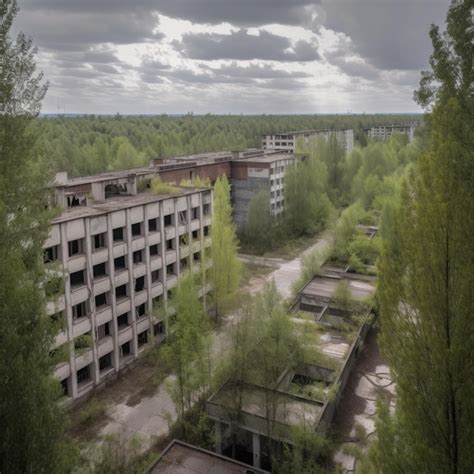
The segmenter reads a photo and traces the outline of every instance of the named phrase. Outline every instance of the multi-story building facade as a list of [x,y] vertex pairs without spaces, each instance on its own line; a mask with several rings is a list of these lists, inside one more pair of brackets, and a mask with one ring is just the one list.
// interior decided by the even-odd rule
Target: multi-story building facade
[[323,138],[327,140],[332,134],[335,134],[338,140],[345,149],[346,153],[350,153],[352,151],[354,143],[354,134],[352,129],[337,130],[325,129],[317,129],[313,130],[308,130],[294,131],[271,135],[266,135],[262,137],[262,145],[265,150],[284,151],[291,153],[296,153],[298,141],[302,141],[304,145],[307,145],[312,138]]
[[63,174],[59,178],[56,190],[59,203],[65,211],[52,221],[49,239],[44,243],[45,261],[52,276],[58,272],[64,276],[64,288],[48,303],[47,310],[52,319],[60,325],[61,329],[55,340],[51,356],[58,358],[55,373],[61,382],[65,395],[76,399],[90,392],[94,387],[111,378],[137,358],[147,345],[164,339],[167,328],[164,311],[170,293],[183,273],[200,269],[206,250],[210,245],[210,230],[212,210],[212,191],[208,189],[179,188],[173,195],[156,195],[138,190],[147,188],[156,171],[144,168],[125,172],[104,173],[93,177],[69,179]]
[[371,138],[384,141],[388,140],[393,134],[402,134],[407,136],[409,143],[413,142],[414,136],[414,131],[418,124],[411,123],[409,124],[396,124],[380,126],[375,126],[367,130],[368,137]]
[[284,198],[285,176],[287,170],[295,161],[294,155],[283,153],[279,153],[263,156],[252,157],[233,162],[231,182],[232,188],[232,198],[234,209],[234,220],[238,230],[243,229],[248,221],[249,209],[251,200],[255,196],[262,190],[267,191],[270,201],[270,209],[271,213],[274,217],[278,217],[284,210]]

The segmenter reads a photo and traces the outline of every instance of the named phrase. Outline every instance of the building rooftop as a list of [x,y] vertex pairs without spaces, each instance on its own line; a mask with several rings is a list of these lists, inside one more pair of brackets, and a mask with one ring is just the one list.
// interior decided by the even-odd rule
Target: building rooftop
[[210,451],[199,448],[177,440],[173,440],[165,449],[161,454],[160,458],[149,471],[149,474],[249,474],[263,474],[267,472]]
[[275,153],[271,154],[268,154],[264,156],[262,155],[253,157],[245,158],[238,161],[244,162],[257,163],[271,163],[276,162],[281,160],[293,158],[293,154],[283,153]]
[[141,167],[125,170],[113,171],[109,171],[96,174],[97,175],[79,177],[67,178],[66,182],[58,183],[56,187],[65,187],[78,186],[96,182],[108,181],[118,179],[124,179],[131,175],[146,175],[152,173],[156,173],[155,169],[148,167]]
[[337,288],[341,281],[347,281],[353,298],[360,301],[374,294],[375,290],[375,286],[371,282],[363,280],[348,278],[343,278],[335,274],[330,276],[328,275],[320,275],[316,276],[300,291],[303,296],[322,298],[320,299],[328,300],[332,299]]
[[60,216],[56,217],[52,222],[54,224],[74,219],[103,215],[115,211],[152,203],[171,198],[189,195],[198,192],[203,192],[208,190],[203,188],[192,188],[176,187],[176,193],[172,194],[164,194],[156,195],[149,192],[145,192],[134,195],[126,195],[116,196],[109,198],[104,201],[91,203],[86,206],[78,206],[66,209],[62,212]]

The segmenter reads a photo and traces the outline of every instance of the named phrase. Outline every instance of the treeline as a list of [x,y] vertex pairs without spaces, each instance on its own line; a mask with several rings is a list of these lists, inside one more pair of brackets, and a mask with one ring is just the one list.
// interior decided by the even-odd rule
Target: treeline
[[[263,191],[254,197],[250,203],[248,224],[242,233],[241,238],[244,251],[262,253],[281,244],[288,239],[313,235],[333,225],[340,210],[355,205],[344,214],[338,226],[350,221],[351,228],[360,223],[371,225],[376,225],[385,208],[386,203],[396,198],[399,192],[401,179],[409,165],[415,162],[417,157],[426,146],[425,131],[420,131],[413,144],[408,144],[405,136],[395,135],[387,142],[371,142],[365,147],[357,147],[348,156],[333,136],[330,140],[316,139],[300,150],[305,154],[306,158],[289,169],[285,176],[284,199],[284,212],[277,218],[272,217],[268,192]],[[348,241],[341,244],[336,242],[334,259],[346,260]],[[344,238],[344,229],[337,228],[335,234],[339,239]],[[363,257],[367,264],[373,264],[375,259]],[[354,259],[355,264],[361,263]]]
[[274,116],[268,115],[252,116],[212,115],[198,116],[188,115],[179,117],[169,116],[101,116],[89,115],[77,117],[43,117],[35,121],[35,131],[40,137],[41,160],[48,165],[52,171],[66,171],[72,176],[84,176],[107,170],[124,169],[147,165],[150,159],[177,155],[261,147],[261,135],[301,129],[322,128],[354,128],[356,142],[362,145],[366,144],[364,129],[372,126],[417,120],[420,116],[406,115],[305,115]]

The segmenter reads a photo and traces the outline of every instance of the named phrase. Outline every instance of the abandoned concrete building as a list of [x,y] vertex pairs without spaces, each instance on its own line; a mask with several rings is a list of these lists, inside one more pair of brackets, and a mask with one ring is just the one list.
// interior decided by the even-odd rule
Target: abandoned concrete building
[[155,174],[146,169],[138,169],[132,174],[128,172],[103,173],[93,177],[69,179],[63,174],[58,176],[56,190],[58,203],[63,209],[63,213],[52,221],[49,238],[44,245],[44,261],[51,276],[59,278],[60,285],[52,295],[47,307],[48,313],[60,328],[51,354],[57,364],[55,374],[61,382],[65,395],[74,399],[83,396],[99,384],[112,377],[138,357],[146,345],[164,339],[166,330],[164,316],[155,310],[166,304],[169,293],[176,285],[183,272],[199,268],[204,253],[210,245],[210,230],[212,211],[212,191],[208,189],[179,188],[174,195],[157,195],[147,192],[139,192]]
[[[230,456],[233,451],[240,454],[238,459],[250,462],[257,468],[270,466],[267,453],[269,437],[277,442],[292,445],[292,430],[295,425],[309,426],[315,432],[324,432],[333,420],[348,380],[359,354],[361,346],[373,322],[373,315],[368,300],[375,292],[374,277],[351,274],[339,268],[324,266],[319,276],[314,277],[300,292],[292,308],[294,316],[291,321],[301,330],[302,338],[309,324],[318,328],[319,334],[316,350],[321,354],[317,360],[292,367],[282,368],[281,374],[271,387],[264,387],[247,381],[227,380],[206,402],[207,416],[215,422],[216,442],[216,451]],[[352,306],[345,306],[336,299],[337,288],[342,282],[349,287],[351,295]],[[235,407],[235,384],[239,385],[239,398],[242,402]],[[231,447],[232,439],[238,439],[239,447]],[[268,412],[275,414],[270,420],[267,416]],[[267,410],[268,401],[274,405]]]
[[46,263],[53,279],[56,274],[61,283],[48,307],[48,313],[60,328],[51,354],[58,362],[55,373],[60,380],[65,394],[73,399],[82,397],[99,384],[111,378],[136,358],[147,344],[164,339],[166,331],[165,321],[157,315],[156,308],[166,304],[168,295],[184,271],[197,267],[210,243],[210,229],[212,214],[212,193],[210,189],[177,188],[176,195],[155,195],[149,192],[150,181],[158,175],[164,182],[178,185],[182,180],[207,179],[212,183],[220,176],[226,175],[233,186],[232,199],[238,226],[245,223],[251,197],[261,189],[268,190],[272,213],[276,216],[282,212],[285,170],[295,160],[291,154],[248,150],[243,152],[222,152],[156,160],[146,167],[131,170],[101,173],[90,177],[70,178],[64,173],[57,173],[55,186],[56,202],[64,210],[52,223],[49,237],[44,246]]
[[327,141],[330,136],[334,134],[347,153],[352,151],[354,143],[354,134],[352,129],[337,130],[329,129],[316,129],[312,130],[291,131],[284,133],[262,136],[262,145],[265,150],[274,151],[285,151],[291,153],[296,153],[297,149],[298,141],[302,141],[303,144],[307,145],[312,138],[323,138]]
[[397,134],[401,134],[407,136],[409,143],[413,142],[414,138],[414,132],[416,128],[420,124],[416,123],[411,123],[407,124],[397,124],[378,126],[371,127],[367,132],[368,137],[374,139],[378,140],[387,141],[392,135]]

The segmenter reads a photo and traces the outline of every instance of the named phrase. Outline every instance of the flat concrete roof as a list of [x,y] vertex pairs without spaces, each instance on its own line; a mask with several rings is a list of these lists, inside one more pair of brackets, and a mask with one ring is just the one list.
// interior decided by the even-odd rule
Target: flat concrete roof
[[204,449],[193,446],[178,440],[173,440],[161,454],[160,458],[154,465],[149,472],[149,474],[246,474],[254,473],[259,474],[263,474],[267,472],[254,467],[237,461]]
[[64,210],[61,215],[54,219],[51,223],[55,224],[71,220],[82,218],[103,215],[115,211],[152,203],[168,199],[189,195],[198,192],[204,192],[209,190],[202,188],[189,188],[177,187],[177,194],[171,194],[155,195],[149,192],[140,193],[136,195],[131,195],[115,196],[104,201],[93,203],[87,206],[78,206]]
[[275,154],[267,155],[263,156],[263,155],[252,157],[237,160],[240,162],[255,163],[271,163],[283,160],[294,159],[294,154],[279,153]]
[[95,175],[89,176],[78,177],[68,178],[67,182],[63,184],[56,185],[57,188],[63,187],[67,187],[83,185],[92,183],[117,179],[124,179],[131,175],[144,175],[157,172],[154,168],[146,167],[135,168],[126,170],[112,171],[99,173]]
[[[282,391],[274,391],[279,401],[275,417],[275,421],[283,425],[292,426],[305,423],[315,426],[319,420],[319,416],[323,407],[322,403],[301,397],[296,396]],[[254,416],[262,420],[266,420],[266,393],[270,390],[254,384],[243,383],[242,396],[241,411]],[[208,401],[208,402],[221,407],[227,407],[229,401],[235,397],[235,392],[231,386],[232,382],[228,380]]]
[[301,290],[301,294],[305,296],[312,297],[332,298],[340,282],[347,281],[353,298],[357,300],[362,300],[374,294],[375,290],[375,286],[368,281],[352,279],[349,279],[338,277],[320,276],[316,276]]

